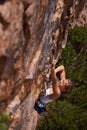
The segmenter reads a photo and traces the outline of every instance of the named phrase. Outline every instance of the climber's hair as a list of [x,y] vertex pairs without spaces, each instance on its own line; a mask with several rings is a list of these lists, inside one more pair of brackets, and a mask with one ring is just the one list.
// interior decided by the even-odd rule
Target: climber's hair
[[72,91],[74,85],[72,81],[68,79],[68,85],[69,86],[65,87],[65,92],[68,93]]

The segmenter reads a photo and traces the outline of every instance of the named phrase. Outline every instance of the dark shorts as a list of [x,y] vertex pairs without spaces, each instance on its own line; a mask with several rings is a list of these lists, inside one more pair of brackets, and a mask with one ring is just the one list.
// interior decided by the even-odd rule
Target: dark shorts
[[34,108],[37,112],[38,114],[43,115],[46,113],[46,109],[45,104],[42,103],[39,98],[38,98],[36,102],[35,103]]

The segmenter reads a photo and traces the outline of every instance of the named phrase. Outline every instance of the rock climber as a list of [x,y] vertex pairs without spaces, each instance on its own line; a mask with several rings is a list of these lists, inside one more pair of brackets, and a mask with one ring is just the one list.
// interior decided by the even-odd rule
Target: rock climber
[[[46,92],[43,96],[43,94],[40,94],[37,100],[36,100],[34,108],[37,112],[38,113],[41,115],[44,115],[46,112],[46,106],[45,108],[46,104],[49,104],[47,103],[51,102],[56,99],[60,97],[62,93],[66,93],[71,91],[73,84],[72,86],[72,81],[66,78],[66,76],[65,69],[63,65],[60,66],[55,69],[55,65],[53,64],[52,63],[51,70],[51,76],[50,74],[51,78],[51,83],[50,81],[47,85]],[[55,74],[59,73],[59,82],[57,76],[57,75]]]

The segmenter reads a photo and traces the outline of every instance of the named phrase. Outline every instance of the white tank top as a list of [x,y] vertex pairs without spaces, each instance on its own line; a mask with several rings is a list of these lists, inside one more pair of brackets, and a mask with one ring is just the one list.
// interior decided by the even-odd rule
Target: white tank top
[[45,95],[42,95],[39,97],[42,103],[46,104],[50,102],[52,102],[52,100],[48,98],[50,97],[47,95],[50,95],[50,87],[52,83],[53,82],[50,82],[47,84],[46,93]]

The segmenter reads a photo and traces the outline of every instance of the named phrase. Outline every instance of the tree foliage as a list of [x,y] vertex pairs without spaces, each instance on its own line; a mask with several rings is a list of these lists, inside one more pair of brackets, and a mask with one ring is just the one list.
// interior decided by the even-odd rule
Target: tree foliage
[[67,78],[71,79],[74,83],[74,87],[71,93],[69,94],[64,95],[55,101],[47,105],[48,113],[49,114],[45,117],[42,117],[39,121],[38,123],[37,130],[42,130],[43,127],[43,130],[80,130],[87,130],[87,27],[77,27],[77,26],[73,29],[69,30],[68,41],[66,47],[63,52],[62,54],[62,58],[58,64],[58,65],[62,64],[65,66]]
[[6,130],[7,129],[7,125],[10,120],[10,117],[4,113],[0,113],[0,130]]

